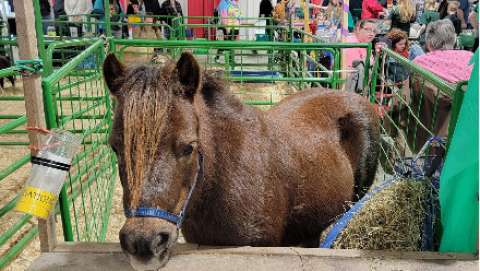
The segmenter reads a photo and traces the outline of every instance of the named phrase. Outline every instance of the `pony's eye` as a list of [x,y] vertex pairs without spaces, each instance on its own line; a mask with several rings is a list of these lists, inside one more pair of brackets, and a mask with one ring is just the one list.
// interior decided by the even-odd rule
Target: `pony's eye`
[[193,146],[190,144],[185,145],[182,149],[182,153],[181,151],[182,156],[187,156],[192,154],[193,150]]

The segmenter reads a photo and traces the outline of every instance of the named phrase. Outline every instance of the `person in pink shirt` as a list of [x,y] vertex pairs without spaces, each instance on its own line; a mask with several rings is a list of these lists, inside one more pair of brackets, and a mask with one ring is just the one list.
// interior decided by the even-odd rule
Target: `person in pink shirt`
[[[357,23],[354,33],[346,37],[345,42],[348,43],[370,43],[374,39],[376,32],[376,25],[375,21],[371,20],[362,20]],[[357,60],[365,61],[367,54],[367,48],[349,48],[342,50],[342,67],[347,69],[352,67],[353,62]],[[372,61],[369,63],[373,63]]]
[[425,69],[435,74],[444,80],[450,83],[456,83],[464,80],[468,80],[474,66],[469,64],[473,54],[469,51],[463,50],[453,50],[456,42],[456,33],[453,25],[449,19],[443,19],[429,24],[426,31],[426,48],[429,53],[416,57],[413,62]]
[[376,0],[363,0],[362,5],[361,20],[368,19],[379,19],[381,15],[385,15],[386,13],[386,9]]

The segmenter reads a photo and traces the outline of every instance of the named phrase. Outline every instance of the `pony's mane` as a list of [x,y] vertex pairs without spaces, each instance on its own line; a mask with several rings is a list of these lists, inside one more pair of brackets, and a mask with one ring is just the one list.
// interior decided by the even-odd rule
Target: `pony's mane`
[[128,184],[131,189],[131,197],[129,200],[131,207],[138,207],[141,191],[139,191],[142,186],[145,177],[144,173],[149,172],[154,160],[150,159],[154,156],[162,137],[160,134],[167,122],[169,107],[172,97],[178,93],[170,90],[176,88],[178,92],[181,87],[176,79],[174,81],[171,75],[174,68],[171,63],[162,68],[151,66],[140,66],[129,69],[123,78],[121,97],[123,105],[123,130],[125,162]]

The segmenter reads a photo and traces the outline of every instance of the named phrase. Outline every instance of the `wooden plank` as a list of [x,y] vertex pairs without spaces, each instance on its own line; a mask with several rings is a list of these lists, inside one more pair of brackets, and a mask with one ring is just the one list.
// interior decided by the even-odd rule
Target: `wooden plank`
[[[437,270],[442,271],[459,270],[463,271],[478,270],[478,257],[470,254],[443,254],[432,252],[406,252],[316,249],[284,247],[238,247],[222,248],[200,247],[188,244],[179,244],[174,252],[168,264],[162,271],[194,270],[198,271],[217,270],[247,270],[251,271],[262,270],[363,270]],[[36,259],[28,270],[34,271],[59,270],[83,271],[88,270],[102,270],[129,271],[133,270],[129,265],[127,257],[122,253],[118,243],[97,244],[91,243],[81,244],[59,244],[55,252],[47,253]]]
[[[172,255],[182,255],[194,253],[197,254],[213,254],[217,255],[226,254],[249,255],[270,255],[274,256],[291,255],[298,255],[326,257],[359,258],[380,258],[405,259],[428,260],[446,260],[469,261],[478,261],[478,255],[471,254],[451,253],[425,252],[401,251],[382,251],[349,249],[334,249],[312,248],[288,247],[217,247],[199,246],[196,244],[190,244],[177,244]],[[70,242],[66,243],[59,243],[53,253],[118,253],[122,251],[119,243],[113,242],[104,243],[86,242]]]
[[[34,8],[31,0],[17,0],[13,3],[16,15],[16,19],[17,39],[19,51],[19,59],[26,60],[38,59],[37,39],[36,35],[35,24]],[[33,127],[46,128],[41,81],[41,75],[37,73],[23,75],[23,83],[27,121],[27,127]],[[38,224],[42,251],[52,251],[56,244],[55,225],[55,220],[52,214],[47,220],[39,220]],[[30,141],[33,146],[38,146],[40,141],[39,133],[30,131],[28,135]],[[32,155],[37,154],[32,149]]]

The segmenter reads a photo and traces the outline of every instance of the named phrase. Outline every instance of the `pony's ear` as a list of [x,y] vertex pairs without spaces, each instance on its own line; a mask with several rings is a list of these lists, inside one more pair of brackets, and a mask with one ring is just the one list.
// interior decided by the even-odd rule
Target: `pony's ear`
[[176,65],[178,72],[179,80],[181,84],[185,87],[185,95],[190,98],[193,97],[200,86],[201,78],[201,73],[199,64],[191,53],[184,52],[181,56]]
[[125,75],[125,70],[126,70],[123,64],[117,59],[115,55],[111,53],[112,54],[108,54],[105,60],[103,65],[103,69],[104,79],[111,93],[114,95],[118,94],[118,92],[121,86],[118,79]]

